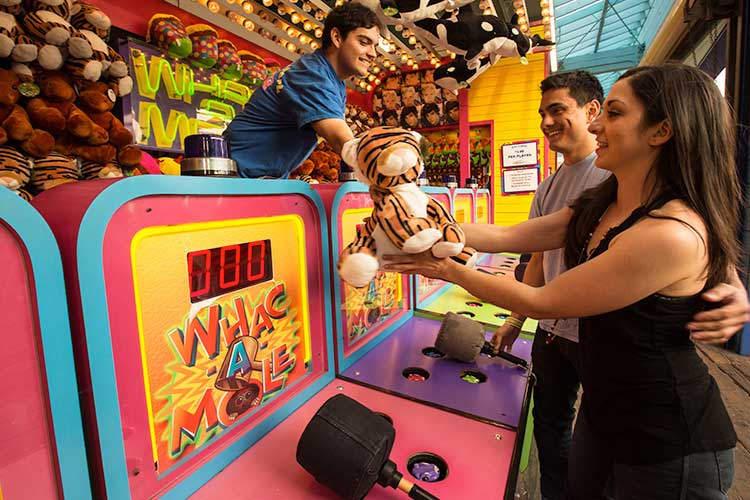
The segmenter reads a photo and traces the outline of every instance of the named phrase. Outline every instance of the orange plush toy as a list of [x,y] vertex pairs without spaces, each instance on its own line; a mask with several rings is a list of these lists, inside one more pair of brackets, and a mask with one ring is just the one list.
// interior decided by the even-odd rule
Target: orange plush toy
[[9,141],[14,141],[23,151],[32,156],[40,157],[49,154],[54,144],[54,138],[49,133],[34,128],[26,111],[17,104],[21,96],[19,88],[33,90],[35,87],[25,87],[17,75],[10,70],[0,69],[0,144],[4,144]]

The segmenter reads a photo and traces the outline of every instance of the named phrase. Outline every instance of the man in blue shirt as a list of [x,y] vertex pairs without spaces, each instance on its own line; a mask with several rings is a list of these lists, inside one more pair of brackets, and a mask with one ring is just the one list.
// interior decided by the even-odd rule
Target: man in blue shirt
[[326,140],[336,153],[340,153],[345,142],[354,137],[345,120],[346,88],[342,80],[355,75],[364,76],[375,58],[380,26],[375,13],[360,4],[347,3],[331,10],[326,18],[322,40],[322,48],[303,56],[276,74],[268,87],[255,91],[245,108],[230,124],[224,134],[229,139],[230,155],[237,163],[241,177],[261,177],[284,178],[308,157],[315,147],[319,136]]

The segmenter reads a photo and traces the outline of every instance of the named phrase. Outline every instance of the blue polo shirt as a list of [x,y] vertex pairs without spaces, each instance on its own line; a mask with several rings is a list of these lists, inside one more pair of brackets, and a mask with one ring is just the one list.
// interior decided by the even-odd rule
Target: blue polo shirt
[[332,118],[345,119],[346,89],[344,84],[338,77],[322,49],[310,53],[306,54],[290,65],[278,72],[269,86],[255,91],[245,108],[232,120],[224,134],[229,140],[231,157],[237,162],[241,177],[266,177],[287,178],[290,172],[302,163],[316,147],[317,135],[310,125],[312,122]]

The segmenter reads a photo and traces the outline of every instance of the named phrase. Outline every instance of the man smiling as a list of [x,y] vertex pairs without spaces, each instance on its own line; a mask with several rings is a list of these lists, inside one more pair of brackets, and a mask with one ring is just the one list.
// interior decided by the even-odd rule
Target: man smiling
[[241,177],[287,178],[290,172],[306,159],[315,147],[319,136],[324,138],[338,154],[345,142],[354,137],[345,120],[346,88],[342,80],[355,75],[364,76],[375,57],[380,27],[375,13],[360,4],[347,3],[330,11],[326,19],[322,39],[322,48],[303,56],[279,72],[267,88],[256,90],[245,108],[230,124],[224,134],[229,139],[230,155],[237,163]]

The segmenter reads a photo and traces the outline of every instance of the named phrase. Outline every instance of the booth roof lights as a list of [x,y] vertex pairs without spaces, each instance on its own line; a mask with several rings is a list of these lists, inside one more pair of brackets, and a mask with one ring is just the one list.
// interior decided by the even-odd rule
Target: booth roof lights
[[[215,15],[229,20],[233,24],[243,28],[243,32],[252,33],[275,44],[282,49],[279,53],[282,57],[294,58],[296,54],[303,54],[317,49],[322,45],[323,23],[328,12],[332,6],[342,4],[343,0],[194,0],[197,9],[206,9],[205,20],[226,27]],[[352,82],[358,91],[371,90],[371,82],[378,86],[381,78],[375,78],[382,70],[394,72],[401,66],[406,70],[415,69],[425,64],[438,67],[446,52],[437,48],[432,49],[417,35],[411,32],[402,25],[396,25],[390,39],[381,39],[378,48],[379,53],[368,74],[361,80]],[[262,43],[248,34],[247,39],[268,48],[267,42]],[[284,50],[291,54],[285,56]],[[240,32],[234,32],[242,37]]]

